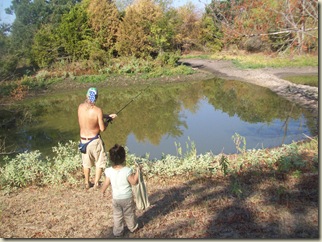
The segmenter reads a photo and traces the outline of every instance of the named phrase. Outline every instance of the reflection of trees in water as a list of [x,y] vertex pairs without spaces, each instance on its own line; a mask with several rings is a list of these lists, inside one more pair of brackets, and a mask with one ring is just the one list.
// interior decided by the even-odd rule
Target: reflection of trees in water
[[[318,130],[315,121],[310,117],[310,113],[294,105],[291,109],[290,102],[279,97],[268,89],[237,81],[224,81],[219,78],[202,82],[176,83],[149,86],[139,97],[123,110],[102,135],[107,148],[115,143],[126,144],[129,135],[133,134],[138,141],[147,141],[155,145],[159,144],[163,136],[180,137],[183,132],[182,128],[188,129],[186,121],[180,114],[182,107],[193,113],[197,112],[200,99],[207,98],[209,103],[217,110],[221,110],[231,116],[238,116],[241,120],[251,123],[269,123],[277,119],[285,121],[284,132],[288,129],[287,125],[290,119],[299,119],[303,114],[308,120],[308,124],[311,131]],[[22,146],[27,145],[36,149],[50,149],[59,142],[65,142],[79,139],[79,130],[77,118],[77,109],[79,104],[85,100],[86,90],[74,92],[58,93],[54,95],[24,101],[23,107],[33,118],[31,122],[25,123],[20,127],[12,131],[10,136],[15,137],[11,142],[19,142]],[[102,108],[104,113],[115,113],[147,86],[137,86],[128,87],[116,87],[100,88],[97,105]]]
[[[312,117],[309,112],[299,107],[298,105],[292,104],[287,100],[280,97],[268,89],[251,84],[235,81],[226,81],[218,79],[215,79],[211,81],[207,81],[206,87],[204,93],[208,99],[210,104],[214,106],[215,108],[223,111],[231,116],[237,115],[243,121],[251,123],[257,123],[261,122],[265,123],[269,123],[277,119],[282,120],[286,123],[291,119],[299,119],[303,114],[308,120],[312,120]],[[311,133],[316,133],[316,124],[312,121],[308,123]],[[288,128],[284,124],[284,128]]]
[[[169,135],[175,137],[180,137],[182,133],[181,127],[188,128],[185,121],[182,121],[179,114],[181,110],[181,105],[192,110],[196,110],[196,104],[200,98],[200,96],[196,96],[196,92],[194,91],[194,87],[190,84],[178,84],[159,85],[151,87],[137,99],[126,109],[124,109],[115,122],[115,129],[122,129],[123,132],[122,137],[125,139],[121,140],[117,133],[112,133],[110,138],[124,144],[129,134],[133,133],[138,141],[148,141],[154,145],[158,145],[164,135]],[[132,95],[126,94],[124,95],[120,94],[119,97],[126,96],[123,100],[119,98],[116,102],[127,103],[140,89],[134,91],[131,89],[128,91]],[[191,100],[195,100],[192,103]]]

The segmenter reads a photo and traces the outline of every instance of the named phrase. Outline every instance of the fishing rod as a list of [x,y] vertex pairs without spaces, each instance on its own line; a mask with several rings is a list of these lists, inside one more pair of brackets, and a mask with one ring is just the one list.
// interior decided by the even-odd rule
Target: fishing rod
[[[118,111],[117,110],[116,115],[117,115],[123,110],[136,99],[147,89],[152,85],[153,82],[154,84],[154,81],[152,82],[143,89],[139,92],[141,93],[139,93],[126,104]],[[111,124],[113,119],[111,117],[107,117],[109,118],[106,118],[106,120],[108,123],[111,122]]]

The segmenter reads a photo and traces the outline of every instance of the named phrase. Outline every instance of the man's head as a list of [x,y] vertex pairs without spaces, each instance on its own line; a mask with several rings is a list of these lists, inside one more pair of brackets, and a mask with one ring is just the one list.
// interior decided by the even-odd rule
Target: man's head
[[87,94],[87,96],[86,94],[88,100],[92,103],[95,103],[98,97],[98,92],[97,88],[92,87],[88,89]]
[[119,165],[124,163],[126,154],[125,149],[121,146],[117,144],[115,144],[109,151],[110,160],[112,161],[113,165]]

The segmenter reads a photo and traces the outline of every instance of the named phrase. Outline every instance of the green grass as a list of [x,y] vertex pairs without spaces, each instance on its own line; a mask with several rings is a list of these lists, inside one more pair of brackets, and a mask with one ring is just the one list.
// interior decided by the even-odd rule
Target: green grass
[[225,60],[229,60],[233,62],[236,66],[242,69],[253,69],[269,67],[275,68],[292,67],[318,66],[318,55],[268,55],[261,53],[251,54],[240,51],[230,52],[226,52],[222,51],[224,52],[219,52],[215,54],[209,55],[186,55],[181,58],[198,58],[202,59]]
[[319,82],[318,77],[318,75],[304,75],[302,76],[289,76],[282,79],[284,79],[296,84],[299,84],[311,86],[318,87]]

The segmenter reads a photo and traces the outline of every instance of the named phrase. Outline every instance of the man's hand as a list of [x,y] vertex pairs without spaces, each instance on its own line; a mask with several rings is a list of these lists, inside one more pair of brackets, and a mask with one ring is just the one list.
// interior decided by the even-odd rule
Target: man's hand
[[111,123],[113,119],[117,117],[117,115],[116,114],[112,114],[108,115],[109,114],[104,114],[103,117],[105,119],[104,123],[105,127],[107,127],[110,121]]
[[113,119],[117,117],[117,114],[103,114],[103,118],[106,119],[111,119],[112,118]]
[[117,116],[117,114],[108,114],[110,115],[107,115],[113,119],[115,119]]

